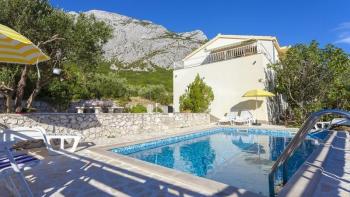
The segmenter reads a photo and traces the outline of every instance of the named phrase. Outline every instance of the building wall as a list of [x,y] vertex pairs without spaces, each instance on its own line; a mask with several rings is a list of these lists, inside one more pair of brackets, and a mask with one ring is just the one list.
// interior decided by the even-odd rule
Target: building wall
[[264,54],[257,54],[249,56],[237,58],[225,61],[217,62],[194,67],[177,70],[174,71],[173,76],[173,80],[174,98],[173,103],[175,112],[179,112],[179,97],[184,94],[187,87],[193,81],[197,74],[204,78],[204,80],[212,89],[215,97],[210,107],[212,115],[219,118],[229,111],[237,111],[245,109],[249,109],[258,120],[267,121],[269,120],[265,98],[258,98],[258,108],[255,107],[255,98],[245,98],[241,96],[248,90],[260,88],[264,90],[265,86],[264,82],[265,78],[265,70],[268,62]]
[[26,114],[0,114],[0,124],[3,124],[9,127],[28,127],[41,126],[49,132],[52,132],[54,126],[57,133],[78,133],[82,135],[84,141],[92,142],[96,139],[103,137],[108,138],[113,138],[132,134],[145,133],[160,132],[169,129],[204,125],[208,125],[210,122],[210,115],[205,113],[185,113],[163,114],[135,114],[107,113],[95,114],[59,113],[30,113]]
[[270,61],[275,62],[278,60],[278,54],[277,50],[274,45],[272,41],[262,40],[258,40],[258,43],[260,48],[263,47],[266,51],[268,54],[269,58],[271,58]]

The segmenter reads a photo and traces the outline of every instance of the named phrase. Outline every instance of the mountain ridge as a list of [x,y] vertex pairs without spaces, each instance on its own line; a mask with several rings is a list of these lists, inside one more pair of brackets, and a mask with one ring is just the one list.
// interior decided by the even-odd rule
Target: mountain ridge
[[[207,40],[207,36],[200,30],[196,30],[188,32],[184,32],[178,33],[170,31],[162,25],[156,24],[148,20],[141,20],[115,13],[99,10],[89,10],[91,11],[82,12],[87,15],[94,15],[97,20],[103,21],[111,26],[113,30],[112,37],[103,47],[105,53],[105,57],[110,60],[115,59],[125,65],[143,65],[144,69],[149,69],[155,66],[171,69],[173,65],[173,62],[179,61],[195,49],[202,45]],[[77,13],[71,12],[72,15]]]

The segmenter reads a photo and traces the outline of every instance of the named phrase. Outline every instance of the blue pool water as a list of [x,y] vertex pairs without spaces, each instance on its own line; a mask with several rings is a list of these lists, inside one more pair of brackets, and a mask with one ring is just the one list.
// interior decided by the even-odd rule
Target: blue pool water
[[[288,132],[284,131],[274,131],[255,129],[250,129],[244,132],[231,128],[220,128],[172,138],[119,148],[111,149],[114,152],[122,154],[148,162],[213,180],[237,187],[242,188],[268,196],[268,174],[274,162],[282,152],[291,139],[292,135]],[[291,176],[299,167],[316,147],[310,138],[305,141],[295,153],[288,161],[288,175]],[[279,171],[276,176],[279,178]]]

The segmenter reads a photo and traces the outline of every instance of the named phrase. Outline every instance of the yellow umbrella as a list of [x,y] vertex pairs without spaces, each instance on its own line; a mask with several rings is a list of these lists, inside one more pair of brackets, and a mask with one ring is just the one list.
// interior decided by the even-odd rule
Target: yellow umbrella
[[28,39],[22,35],[10,28],[6,26],[0,24],[0,62],[20,64],[27,64],[32,65],[44,61],[51,59],[46,55],[35,45]]
[[250,90],[246,92],[243,96],[244,97],[255,97],[256,99],[256,110],[257,108],[257,97],[272,97],[276,95],[272,93],[261,89],[252,89],[254,90]]
[[254,90],[250,90],[246,92],[243,96],[244,97],[272,97],[276,95],[272,93],[261,89],[252,89]]

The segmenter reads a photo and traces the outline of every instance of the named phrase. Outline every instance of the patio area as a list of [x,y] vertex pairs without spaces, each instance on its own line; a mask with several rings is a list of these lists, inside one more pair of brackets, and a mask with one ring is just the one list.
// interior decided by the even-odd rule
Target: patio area
[[[106,151],[108,148],[178,135],[191,133],[206,129],[217,127],[213,125],[205,126],[175,129],[149,134],[130,135],[118,138],[102,139],[93,143],[85,142],[80,144],[77,152],[60,155],[49,156],[47,150],[43,148],[31,149],[27,152],[39,159],[40,163],[24,173],[32,191],[35,196],[157,196],[257,196],[261,195],[211,180],[198,177],[163,167],[142,162],[125,156]],[[345,157],[348,147],[347,142],[350,137],[346,131],[338,131],[333,134],[322,148],[314,153],[306,164],[300,168],[296,175],[279,195],[284,196],[289,196],[298,191],[300,196],[309,195],[312,188],[314,188],[312,194],[319,194],[326,197],[330,193],[345,196],[350,192],[346,189],[349,185],[347,171],[349,160]],[[341,161],[342,166],[338,166],[336,171],[324,167],[323,171],[319,171],[317,166],[334,166],[335,159]],[[282,127],[264,125],[256,128],[275,129],[287,129]],[[333,186],[328,189],[316,185],[316,183]],[[244,126],[237,127],[243,130],[249,128]],[[334,150],[329,151],[330,145],[334,145]],[[15,182],[19,180],[13,177]],[[1,196],[7,196],[5,192]]]
[[[42,161],[32,169],[24,173],[24,174],[35,196],[136,196],[260,196],[250,192],[220,183],[157,166],[142,165],[142,162],[133,162],[129,160],[118,157],[113,157],[114,153],[101,154],[97,151],[100,146],[96,146],[91,143],[82,143],[75,154],[67,153],[63,155],[49,156],[46,149],[30,149],[29,154],[34,155]],[[129,143],[133,141],[177,135],[183,133],[188,133],[190,129],[181,129],[151,135],[143,135],[123,137],[119,139],[119,143]],[[209,127],[196,127],[196,130],[204,129]],[[108,143],[114,143],[117,141],[111,141]]]

